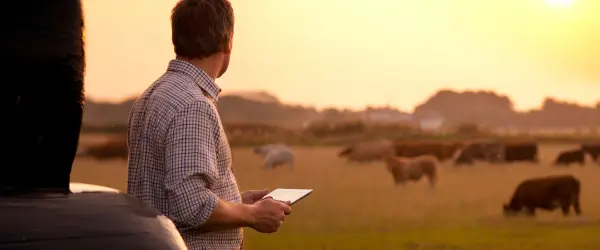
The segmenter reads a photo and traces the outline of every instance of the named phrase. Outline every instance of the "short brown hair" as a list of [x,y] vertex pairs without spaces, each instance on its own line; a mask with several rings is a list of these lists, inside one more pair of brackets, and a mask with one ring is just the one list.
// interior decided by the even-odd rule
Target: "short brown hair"
[[233,8],[228,0],[180,0],[173,9],[171,17],[172,31],[172,40],[176,55],[196,59],[201,59],[220,52],[228,52],[230,42],[233,36],[234,20]]

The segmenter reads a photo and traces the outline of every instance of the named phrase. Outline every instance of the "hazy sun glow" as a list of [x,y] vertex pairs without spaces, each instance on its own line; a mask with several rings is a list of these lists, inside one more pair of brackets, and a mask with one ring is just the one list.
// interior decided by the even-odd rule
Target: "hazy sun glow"
[[568,7],[572,5],[574,1],[575,0],[546,0],[547,3],[552,6],[557,7]]
[[[252,91],[263,90],[274,94],[284,102],[311,106],[361,109],[368,105],[388,105],[409,111],[441,88],[491,90],[511,96],[518,110],[537,108],[547,96],[594,106],[599,99],[600,87],[600,32],[600,0],[377,0],[375,4],[365,4],[365,0],[231,0],[236,15],[234,49],[228,72],[217,81],[224,92]],[[86,95],[90,100],[117,101],[139,95],[163,73],[169,60],[174,57],[171,36],[170,13],[177,0],[84,0],[86,27]]]

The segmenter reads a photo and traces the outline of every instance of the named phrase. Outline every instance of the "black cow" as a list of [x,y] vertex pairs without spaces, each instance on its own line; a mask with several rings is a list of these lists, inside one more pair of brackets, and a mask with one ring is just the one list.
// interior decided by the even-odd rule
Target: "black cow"
[[520,161],[528,161],[536,163],[539,163],[538,152],[538,144],[535,142],[527,142],[525,143],[516,143],[506,144],[504,148],[504,160],[508,163]]
[[581,145],[581,150],[589,154],[594,161],[594,162],[598,162],[598,158],[600,157],[600,143],[585,143]]
[[560,152],[555,161],[555,165],[568,165],[574,163],[579,163],[580,165],[584,165],[585,163],[585,153],[583,150],[579,149],[574,149],[576,150],[569,150]]
[[525,209],[528,215],[535,216],[535,211],[537,208],[547,210],[554,210],[560,207],[564,216],[568,216],[570,211],[570,206],[572,205],[577,215],[581,215],[580,200],[579,202],[580,192],[580,181],[571,175],[557,175],[544,177],[528,179],[521,182],[517,187],[509,203],[503,205],[503,211],[505,216],[513,215],[517,214]]
[[457,154],[455,161],[454,160],[455,165],[469,164],[473,164],[477,160],[481,161],[496,162],[501,162],[502,160],[504,147],[501,143],[494,141],[485,141],[481,142],[473,142],[468,144],[461,149]]

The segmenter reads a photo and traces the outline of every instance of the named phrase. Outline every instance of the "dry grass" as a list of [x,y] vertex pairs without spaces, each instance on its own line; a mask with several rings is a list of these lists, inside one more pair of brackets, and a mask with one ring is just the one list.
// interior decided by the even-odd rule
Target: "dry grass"
[[[234,165],[241,189],[253,189],[286,187],[291,188],[313,188],[314,193],[293,206],[294,210],[278,233],[269,235],[262,235],[246,228],[246,249],[570,249],[600,249],[600,197],[596,192],[600,187],[600,166],[590,163],[583,167],[576,166],[566,169],[556,169],[549,166],[558,151],[574,145],[543,145],[541,154],[542,162],[539,166],[530,164],[494,165],[484,164],[456,169],[449,164],[442,164],[438,186],[432,190],[424,179],[419,183],[410,183],[405,188],[393,186],[392,178],[381,163],[363,164],[348,164],[335,156],[339,148],[296,148],[297,160],[296,169],[280,168],[268,171],[263,169],[260,159],[247,148],[234,149]],[[509,198],[518,182],[525,178],[559,173],[572,173],[582,181],[582,217],[563,218],[559,210],[552,213],[540,212],[537,218],[506,219],[501,216],[501,205]],[[72,176],[72,180],[103,185],[125,190],[126,180],[126,163],[122,161],[111,161],[99,162],[89,159],[77,159]]]

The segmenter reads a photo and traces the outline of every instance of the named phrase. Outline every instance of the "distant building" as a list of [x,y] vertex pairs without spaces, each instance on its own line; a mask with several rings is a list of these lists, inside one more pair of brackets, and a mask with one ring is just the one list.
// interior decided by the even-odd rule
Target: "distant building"
[[444,119],[441,117],[437,116],[434,116],[430,117],[424,118],[419,121],[420,128],[423,130],[428,131],[436,131],[441,129],[443,124],[444,124]]
[[363,113],[363,118],[365,122],[370,123],[409,123],[413,122],[413,118],[411,114],[405,113],[395,109],[388,107],[378,108],[374,108],[368,107]]

